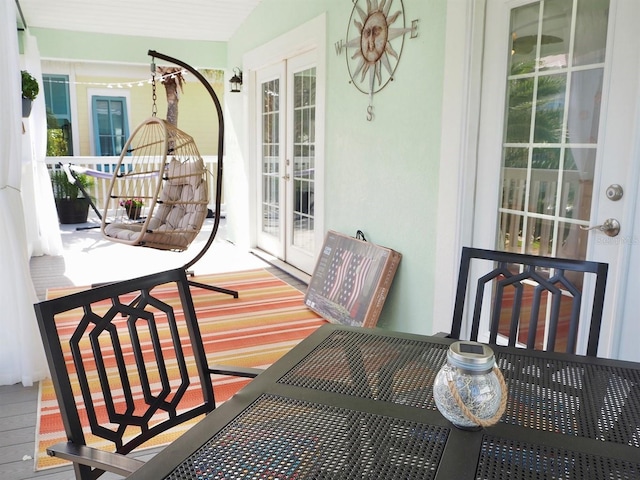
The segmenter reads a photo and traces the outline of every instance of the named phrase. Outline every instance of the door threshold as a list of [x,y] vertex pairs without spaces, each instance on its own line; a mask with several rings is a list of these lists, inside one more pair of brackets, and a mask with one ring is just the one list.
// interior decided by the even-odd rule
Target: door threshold
[[262,250],[253,247],[249,252],[262,260],[290,275],[300,281],[308,285],[311,279],[311,275],[275,257]]

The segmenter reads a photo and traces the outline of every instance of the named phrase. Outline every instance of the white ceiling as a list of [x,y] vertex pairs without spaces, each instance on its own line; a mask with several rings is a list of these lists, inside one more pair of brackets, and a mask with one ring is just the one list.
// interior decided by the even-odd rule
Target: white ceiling
[[76,31],[190,40],[217,41],[227,41],[261,0],[19,0],[15,0],[21,10],[27,27],[37,27]]

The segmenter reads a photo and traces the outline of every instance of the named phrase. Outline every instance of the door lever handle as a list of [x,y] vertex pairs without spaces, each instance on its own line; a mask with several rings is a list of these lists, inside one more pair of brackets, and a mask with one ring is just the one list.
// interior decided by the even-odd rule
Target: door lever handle
[[620,230],[620,224],[618,220],[613,218],[607,218],[602,225],[591,226],[591,227],[580,226],[580,229],[587,231],[592,230],[598,230],[602,232],[611,237],[614,237],[618,235]]

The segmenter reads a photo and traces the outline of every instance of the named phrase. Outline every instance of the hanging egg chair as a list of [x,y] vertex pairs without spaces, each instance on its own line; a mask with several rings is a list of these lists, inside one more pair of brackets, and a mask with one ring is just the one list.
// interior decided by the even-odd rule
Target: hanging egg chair
[[[143,246],[172,251],[184,251],[198,235],[209,212],[208,201],[207,170],[192,137],[185,133],[169,122],[155,117],[155,93],[154,89],[154,115],[137,127],[126,143],[113,174],[105,203],[104,214],[100,215],[102,235],[109,240],[135,246]],[[151,68],[155,75],[155,59],[158,58],[180,66],[195,76],[209,93],[216,110],[218,121],[217,165],[215,176],[215,190],[213,224],[209,237],[194,257],[182,267],[193,276],[189,269],[204,256],[213,243],[220,223],[221,213],[221,197],[223,173],[224,123],[221,104],[213,88],[200,72],[183,61],[149,49],[148,53],[153,59]],[[189,280],[190,285],[238,297],[237,291]]]
[[165,120],[151,117],[137,127],[124,146],[109,187],[101,227],[103,235],[110,240],[136,246],[144,246],[165,250],[182,251],[187,249],[201,229],[208,212],[208,196],[207,171],[203,160],[192,137]]

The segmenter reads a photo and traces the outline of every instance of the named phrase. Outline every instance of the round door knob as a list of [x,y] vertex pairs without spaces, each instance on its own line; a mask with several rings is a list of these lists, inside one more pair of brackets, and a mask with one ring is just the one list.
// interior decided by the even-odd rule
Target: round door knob
[[623,195],[623,189],[620,185],[616,184],[611,184],[606,190],[606,195],[608,199],[613,201],[617,201],[621,199]]

